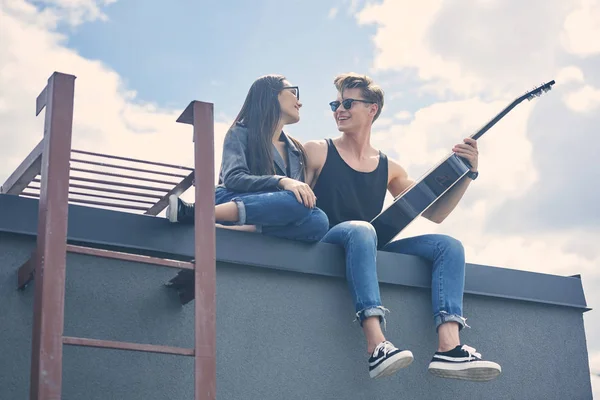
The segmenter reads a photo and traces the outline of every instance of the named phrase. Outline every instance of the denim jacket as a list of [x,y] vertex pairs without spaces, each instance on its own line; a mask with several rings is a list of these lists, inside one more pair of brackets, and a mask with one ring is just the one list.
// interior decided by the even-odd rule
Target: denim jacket
[[217,187],[224,187],[232,191],[243,192],[275,191],[281,188],[277,185],[282,178],[287,177],[304,182],[304,165],[301,159],[301,154],[299,150],[283,131],[279,140],[285,141],[289,163],[289,176],[286,172],[285,162],[273,144],[272,151],[276,175],[251,175],[247,159],[248,155],[248,129],[243,125],[238,123],[227,132],[223,145],[222,163]]

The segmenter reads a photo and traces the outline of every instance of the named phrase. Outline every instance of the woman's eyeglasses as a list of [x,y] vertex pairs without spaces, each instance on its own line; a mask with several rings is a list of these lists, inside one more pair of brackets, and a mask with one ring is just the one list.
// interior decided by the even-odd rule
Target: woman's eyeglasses
[[370,104],[375,104],[376,102],[357,99],[353,99],[349,98],[348,99],[344,99],[342,102],[338,101],[333,101],[329,103],[330,106],[332,111],[334,112],[338,109],[340,105],[343,105],[344,109],[348,110],[352,107],[352,103],[355,102],[360,102]]
[[299,87],[297,86],[291,86],[287,87],[283,87],[282,91],[283,90],[288,90],[292,92],[297,98],[299,101]]

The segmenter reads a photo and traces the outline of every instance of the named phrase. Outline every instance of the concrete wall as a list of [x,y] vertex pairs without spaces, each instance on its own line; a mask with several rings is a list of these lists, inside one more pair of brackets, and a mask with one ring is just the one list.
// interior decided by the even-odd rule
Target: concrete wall
[[[427,365],[436,347],[436,337],[431,317],[429,289],[416,284],[421,278],[405,279],[405,284],[395,283],[383,254],[381,268],[386,282],[382,283],[382,298],[391,312],[388,316],[387,335],[395,344],[411,348],[416,362],[392,377],[374,381],[368,377],[367,356],[361,331],[353,321],[354,314],[344,278],[339,251],[328,246],[297,250],[305,257],[294,255],[295,269],[281,261],[282,269],[265,266],[239,249],[242,242],[255,249],[258,242],[267,242],[258,252],[274,260],[282,248],[289,246],[288,253],[299,244],[236,232],[218,234],[217,297],[217,398],[258,400],[305,399],[426,399],[449,398],[476,399],[592,399],[582,312],[586,309],[584,299],[556,299],[555,291],[574,292],[579,279],[517,272],[502,269],[470,265],[470,291],[481,293],[465,295],[465,313],[472,328],[463,331],[462,340],[503,366],[503,373],[499,379],[484,383],[444,380],[428,375]],[[181,307],[176,294],[162,285],[177,273],[171,269],[70,254],[67,259],[65,335],[189,347],[193,347],[193,302]],[[84,348],[64,347],[63,400],[137,399],[193,399],[193,359],[185,357]],[[28,399],[33,286],[22,292],[16,290],[16,270],[29,256],[35,245],[35,238],[29,234],[9,233],[0,206],[0,400]],[[521,277],[513,286],[516,291],[525,281],[538,298],[519,300],[507,298],[523,296],[505,291],[502,276]],[[309,272],[314,266],[313,257],[321,259],[331,258],[339,264],[318,273],[301,272],[303,264]],[[250,266],[235,261],[232,250],[226,251],[224,235],[237,239],[238,256],[248,258]],[[495,274],[496,286],[485,278],[486,273]],[[497,293],[482,293],[485,285]]]

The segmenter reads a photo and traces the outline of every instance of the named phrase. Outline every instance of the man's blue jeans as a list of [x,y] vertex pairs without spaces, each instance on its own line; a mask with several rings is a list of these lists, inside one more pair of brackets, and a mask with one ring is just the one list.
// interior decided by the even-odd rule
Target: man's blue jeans
[[[240,193],[231,191],[222,187],[217,187],[215,191],[215,204],[217,205],[232,201],[236,203],[238,208],[239,220],[234,225],[256,225],[258,231],[265,235],[273,236],[308,242],[317,242],[327,233],[329,226],[328,218],[324,212],[316,207],[311,209],[298,202],[294,194],[288,191]],[[216,221],[224,225],[233,225],[225,222]]]
[[[432,263],[432,310],[436,329],[443,323],[453,321],[458,323],[461,330],[466,325],[462,313],[465,272],[465,263],[464,248],[458,240],[445,235],[429,234],[393,241],[384,247],[383,251],[419,256]],[[354,301],[356,313],[361,325],[365,318],[378,315],[384,322],[384,310],[381,301],[376,265],[377,239],[375,230],[370,223],[362,221],[350,221],[337,224],[320,241],[344,246],[346,256],[346,277]]]

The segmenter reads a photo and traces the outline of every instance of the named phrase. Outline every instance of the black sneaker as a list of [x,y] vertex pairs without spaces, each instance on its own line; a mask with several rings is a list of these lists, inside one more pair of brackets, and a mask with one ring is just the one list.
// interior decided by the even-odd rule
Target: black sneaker
[[475,381],[488,381],[494,379],[500,375],[501,371],[500,365],[494,362],[482,360],[481,354],[476,352],[476,349],[466,345],[460,345],[449,351],[445,352],[436,352],[430,362],[428,370],[434,375],[445,378],[450,378]]
[[399,369],[406,367],[411,364],[414,358],[412,353],[408,350],[401,350],[397,348],[389,341],[382,342],[376,347],[368,361],[369,363],[369,373],[371,378],[378,378],[391,375]]
[[166,210],[166,216],[170,222],[181,222],[194,223],[194,205],[186,202],[182,200],[176,195],[171,195],[168,200],[169,204]]

